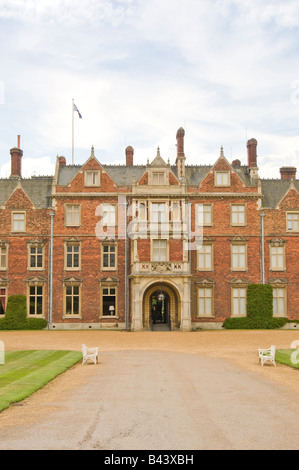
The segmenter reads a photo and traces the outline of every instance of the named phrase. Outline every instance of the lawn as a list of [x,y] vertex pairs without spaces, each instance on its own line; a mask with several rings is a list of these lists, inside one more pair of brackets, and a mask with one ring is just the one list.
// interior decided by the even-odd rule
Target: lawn
[[5,354],[5,364],[0,364],[0,412],[11,405],[24,399],[42,387],[57,376],[78,362],[82,359],[82,353],[75,351],[47,350],[28,350],[26,351],[7,351]]
[[276,351],[275,358],[276,362],[293,367],[299,369],[299,350],[291,349],[279,349]]

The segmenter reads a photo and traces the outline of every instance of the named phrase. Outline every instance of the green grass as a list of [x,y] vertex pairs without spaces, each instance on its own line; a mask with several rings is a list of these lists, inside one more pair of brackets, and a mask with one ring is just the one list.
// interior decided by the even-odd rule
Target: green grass
[[26,351],[5,351],[5,364],[0,365],[0,412],[11,405],[24,399],[45,385],[58,375],[64,372],[82,359],[82,353],[74,351],[46,350],[30,350]]
[[[276,352],[275,357],[275,361],[281,364],[287,365],[294,368],[299,369],[299,350],[291,349],[278,349]],[[298,351],[295,357],[295,360],[292,362],[291,356],[294,351]],[[297,364],[295,363],[298,362]]]

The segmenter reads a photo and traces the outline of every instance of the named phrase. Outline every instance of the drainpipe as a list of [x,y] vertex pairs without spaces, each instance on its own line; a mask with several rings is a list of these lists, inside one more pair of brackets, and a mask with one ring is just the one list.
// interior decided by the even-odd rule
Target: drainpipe
[[128,281],[127,260],[127,248],[128,244],[127,237],[127,203],[126,199],[124,203],[125,207],[125,329],[128,330],[128,297],[127,293],[128,287]]
[[49,305],[49,316],[48,329],[52,329],[52,315],[53,295],[53,218],[55,214],[54,212],[50,212],[51,221],[51,225],[50,246],[50,280]]
[[264,218],[266,214],[264,213],[260,213],[261,221],[261,241],[260,239],[261,247],[261,280],[262,284],[265,284],[265,272],[264,253]]

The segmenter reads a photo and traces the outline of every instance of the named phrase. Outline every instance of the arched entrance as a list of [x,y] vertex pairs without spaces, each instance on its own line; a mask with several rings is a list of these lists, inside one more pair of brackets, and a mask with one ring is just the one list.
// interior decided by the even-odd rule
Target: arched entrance
[[165,283],[156,283],[150,286],[145,292],[143,298],[143,327],[148,329],[151,328],[155,325],[160,325],[171,330],[179,327],[180,317],[179,313],[180,311],[180,300],[175,288]]
[[170,328],[170,300],[169,296],[165,291],[161,290],[157,290],[151,295],[150,300],[150,323],[154,329],[154,325],[156,325]]

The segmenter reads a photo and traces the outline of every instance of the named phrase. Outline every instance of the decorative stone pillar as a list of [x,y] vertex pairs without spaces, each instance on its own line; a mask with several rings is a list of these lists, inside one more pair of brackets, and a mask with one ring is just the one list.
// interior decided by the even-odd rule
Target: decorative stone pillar
[[180,327],[181,331],[191,331],[192,328],[191,323],[191,305],[190,286],[190,282],[189,277],[185,277],[183,283],[183,292],[181,308],[181,325]]
[[132,317],[131,330],[134,331],[139,331],[143,330],[142,313],[142,298],[140,298],[140,282],[138,278],[133,280],[133,287],[132,292],[133,290],[132,309]]

